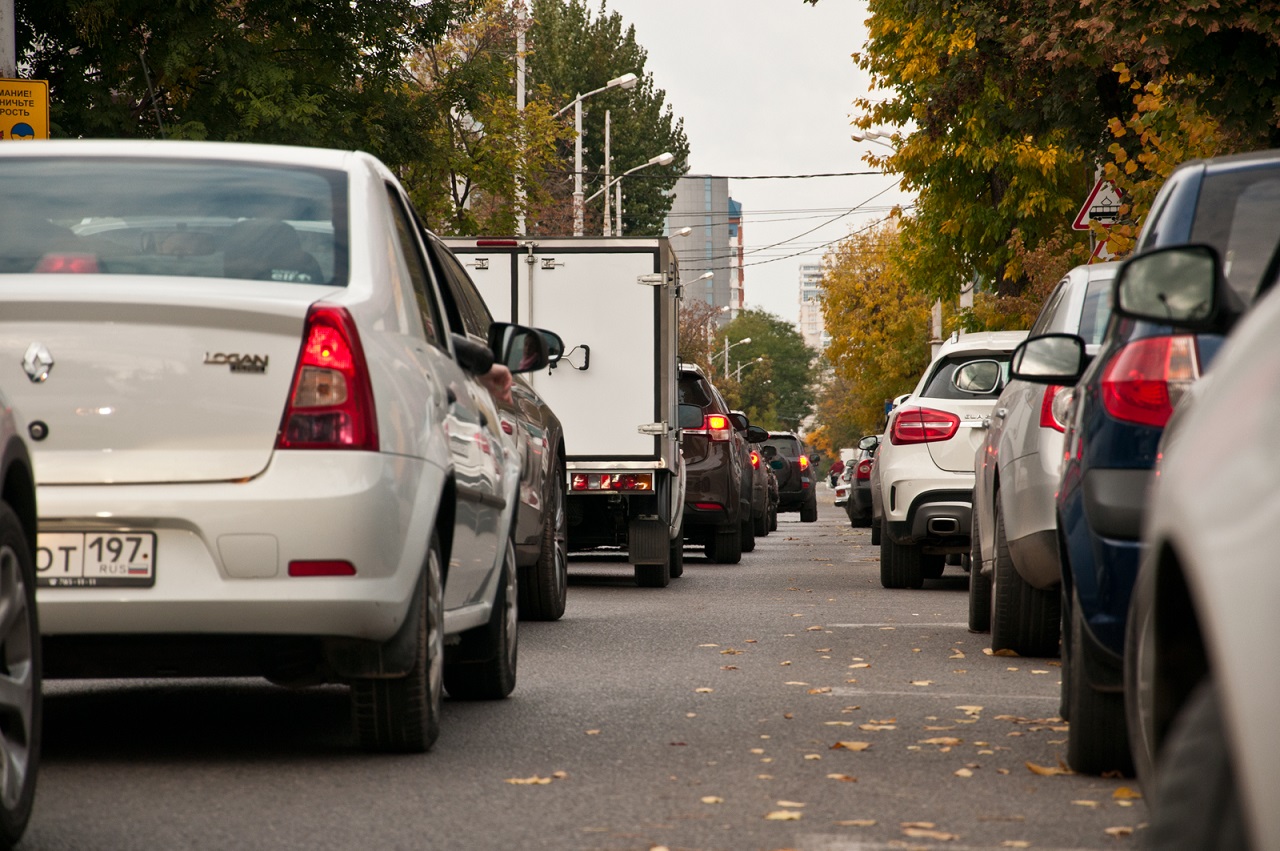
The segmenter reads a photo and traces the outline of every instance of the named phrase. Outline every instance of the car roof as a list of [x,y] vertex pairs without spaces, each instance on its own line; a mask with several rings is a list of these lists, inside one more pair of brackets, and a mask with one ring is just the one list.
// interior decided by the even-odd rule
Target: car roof
[[0,157],[29,157],[70,156],[113,158],[151,158],[236,161],[293,165],[349,170],[357,159],[375,163],[374,157],[362,152],[313,147],[227,142],[95,139],[29,140],[19,145],[0,146]]
[[937,357],[941,357],[958,352],[977,351],[1012,351],[1029,333],[1025,330],[1019,331],[985,331],[954,335],[943,342]]

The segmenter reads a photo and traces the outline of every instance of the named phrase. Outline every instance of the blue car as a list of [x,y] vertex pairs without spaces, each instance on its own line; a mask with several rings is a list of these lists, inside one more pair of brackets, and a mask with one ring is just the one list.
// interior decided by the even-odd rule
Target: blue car
[[[1063,670],[1061,715],[1070,722],[1067,761],[1076,772],[1133,771],[1126,729],[1122,677],[1127,613],[1140,558],[1140,539],[1147,492],[1164,427],[1180,399],[1211,363],[1223,341],[1226,329],[1191,333],[1175,324],[1119,314],[1112,317],[1098,354],[1089,363],[1082,341],[1069,335],[1047,335],[1029,340],[1013,358],[1014,376],[1044,383],[1077,384],[1067,419],[1060,486],[1056,500],[1059,552],[1062,569]],[[1196,243],[1212,246],[1224,260],[1228,297],[1240,311],[1246,308],[1275,258],[1276,222],[1280,220],[1280,150],[1187,162],[1172,173],[1157,196],[1137,241],[1136,254],[1167,246]]]

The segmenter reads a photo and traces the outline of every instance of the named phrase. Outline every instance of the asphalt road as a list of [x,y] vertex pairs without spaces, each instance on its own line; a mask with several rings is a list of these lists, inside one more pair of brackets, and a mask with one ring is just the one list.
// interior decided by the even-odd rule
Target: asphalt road
[[665,589],[638,589],[624,561],[574,559],[568,613],[556,623],[522,623],[518,687],[509,700],[493,703],[446,702],[441,739],[425,757],[371,757],[355,748],[344,688],[291,692],[262,683],[237,681],[48,683],[45,749],[34,816],[23,849],[639,849],[794,849],[828,851],[915,848],[1125,849],[1137,847],[1147,813],[1133,780],[1059,774],[1066,727],[1057,717],[1060,670],[1056,660],[984,656],[984,637],[966,631],[966,576],[957,567],[916,591],[885,591],[879,585],[878,554],[866,530],[852,530],[823,489],[818,523],[802,524],[791,514],[737,566],[715,565],[689,549],[684,576]]

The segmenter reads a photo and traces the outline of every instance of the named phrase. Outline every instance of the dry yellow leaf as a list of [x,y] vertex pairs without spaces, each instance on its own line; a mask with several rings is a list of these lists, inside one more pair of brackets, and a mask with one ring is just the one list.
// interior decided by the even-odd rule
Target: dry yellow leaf
[[855,819],[851,820],[844,820],[836,821],[835,824],[841,826],[846,826],[865,827],[874,826],[877,822],[873,819]]
[[695,693],[713,693],[714,689],[707,687],[700,687],[695,689]]
[[721,666],[721,670],[730,671],[739,670],[738,666],[734,665],[724,665],[726,666]]
[[818,754],[806,754],[804,757],[805,760],[820,760],[822,757]]
[[800,820],[802,814],[795,811],[781,810],[768,813],[765,817],[766,820],[785,821]]
[[961,659],[966,658],[964,653],[960,650],[956,649],[952,655],[947,658],[952,659]]
[[806,629],[806,631],[821,631],[826,627],[820,626],[811,626]]
[[557,771],[553,772],[552,777],[556,779],[565,779],[569,776],[567,772],[562,770]]
[[718,647],[718,644],[709,643],[707,644],[703,644],[697,645],[701,648],[711,648]]
[[1012,657],[1017,657],[1020,655],[1015,651],[1008,648],[1004,648],[994,651],[990,648],[983,648],[983,653],[989,656]]
[[967,768],[962,768],[955,771],[953,775],[964,778],[968,778],[973,776],[973,771]]
[[1113,799],[1124,800],[1140,799],[1143,797],[1142,793],[1129,787],[1120,787],[1112,793]]
[[1114,838],[1125,837],[1132,835],[1134,831],[1134,828],[1126,826],[1118,826],[1104,829],[1104,833]]
[[780,666],[789,666],[793,663],[790,661],[782,661],[781,663],[780,661]]
[[765,753],[764,749],[760,748],[750,748],[750,753],[758,755]]
[[669,846],[658,845],[656,846],[651,846],[649,851],[670,851]]
[[896,730],[896,724],[886,724],[868,723],[866,724],[859,725],[859,729],[866,731],[879,731]]
[[947,746],[955,746],[963,743],[962,739],[955,737],[935,737],[929,739],[919,740],[919,744],[929,744]]
[[1095,808],[1099,806],[1099,802],[1091,800],[1074,800],[1070,803],[1074,805],[1092,808]]
[[936,823],[921,821],[919,822],[906,822],[900,823],[900,827],[907,828],[932,829],[936,827]]
[[747,639],[743,641],[745,642],[743,643],[758,643],[758,640],[754,639]]
[[788,681],[784,683],[784,685],[795,686],[808,686],[809,684],[808,682],[798,681]]
[[552,783],[552,778],[548,777],[540,777],[536,775],[528,778],[509,778],[505,780],[506,783],[516,785],[546,785]]
[[729,648],[721,651],[720,652],[721,655],[742,655],[745,651],[738,650],[733,648]]
[[934,681],[926,680],[918,680],[916,681],[911,681],[911,685],[920,687],[932,685]]
[[824,723],[824,725],[831,726],[852,726],[854,722],[850,721],[829,721]]
[[843,782],[857,782],[857,778],[847,774],[837,773],[826,774],[826,778]]
[[952,841],[958,839],[958,835],[941,831],[916,828],[906,828],[902,831],[907,837],[918,838],[933,839],[941,841]]
[[700,799],[703,804],[719,804],[724,802],[724,798],[717,796],[705,796]]
[[826,694],[831,692],[831,687],[819,687],[817,688],[809,689],[807,694],[813,695],[822,694]]
[[598,729],[586,730],[585,733],[587,735],[599,735],[601,731]]
[[870,668],[872,664],[864,662],[852,664],[848,666],[851,669]]
[[822,649],[818,649],[814,652],[821,653],[829,653],[831,652],[831,648],[820,648]]
[[985,708],[981,706],[971,705],[962,705],[954,707],[968,715],[973,716],[978,714]]
[[785,808],[802,808],[807,805],[804,803],[781,800],[776,802],[777,806]]
[[866,751],[871,747],[871,743],[854,741],[839,741],[829,748],[831,749],[844,749],[856,752]]
[[1052,767],[1041,766],[1028,761],[1024,763],[1030,771],[1041,776],[1072,775],[1073,771],[1060,761],[1058,766]]
[[1001,845],[1001,847],[1010,848],[1031,848],[1031,842],[1023,840],[1005,840]]
[[932,726],[926,725],[924,728],[925,731],[945,731],[952,730],[956,729],[954,725],[942,726]]

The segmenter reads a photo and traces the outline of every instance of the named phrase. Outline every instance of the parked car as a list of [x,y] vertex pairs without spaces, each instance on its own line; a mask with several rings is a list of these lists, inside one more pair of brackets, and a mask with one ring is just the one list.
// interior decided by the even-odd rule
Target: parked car
[[[766,484],[767,499],[766,503],[765,534],[776,531],[778,522],[777,517],[780,498],[777,479],[772,468],[763,456],[763,448],[759,445],[755,445],[751,452],[751,464],[755,472],[762,477]],[[766,438],[769,432],[765,432]]]
[[982,438],[984,420],[989,416],[1006,379],[1010,353],[1026,336],[1025,330],[954,335],[943,343],[911,394],[890,413],[886,441],[880,445],[874,466],[879,478],[881,584],[887,588],[920,588],[926,578],[941,577],[948,555],[969,553],[975,451]]
[[749,472],[749,453],[745,433],[749,423],[744,415],[733,413],[719,392],[698,366],[682,362],[679,375],[678,394],[681,411],[681,449],[685,462],[686,473],[683,527],[686,543],[703,544],[708,557],[717,563],[734,564],[739,562],[748,538],[754,548]]
[[816,476],[811,463],[798,436],[792,432],[770,432],[761,446],[762,456],[772,469],[777,480],[779,495],[778,512],[799,511],[801,522],[815,522],[817,518]]
[[854,459],[845,467],[850,481],[850,492],[845,508],[851,524],[854,528],[870,526],[873,512],[871,479],[875,458],[875,454],[880,442],[880,435],[868,435],[860,439]]
[[[1224,338],[1221,330],[1150,319],[1159,312],[1149,310],[1145,319],[1133,312],[1112,318],[1098,354],[1090,363],[1077,339],[1064,354],[1062,337],[1041,337],[1034,354],[1058,359],[1061,369],[1036,380],[1077,385],[1067,419],[1057,510],[1063,600],[1063,697],[1061,714],[1071,722],[1066,762],[1078,772],[1132,771],[1122,685],[1124,638],[1131,593],[1141,554],[1140,534],[1161,433],[1178,402],[1212,362]],[[1280,152],[1271,151],[1188,162],[1175,169],[1158,193],[1137,240],[1137,252],[1190,243],[1207,243],[1223,258],[1227,286],[1222,293],[1237,311],[1250,304],[1272,261],[1275,238],[1272,223],[1280,212]],[[1171,320],[1177,315],[1171,304],[1163,314]]]
[[843,507],[847,504],[851,487],[851,478],[853,471],[851,467],[845,465],[839,473],[835,474],[834,482],[833,486],[834,496],[833,504],[839,507]]
[[[976,455],[969,597],[969,629],[991,633],[992,650],[1010,649],[1024,656],[1057,656],[1060,635],[1061,595],[1054,499],[1058,486],[1066,408],[1072,387],[1011,380],[998,398]],[[1028,335],[1062,332],[1077,334],[1085,340],[1087,353],[1096,354],[1110,314],[1111,290],[1118,263],[1103,263],[1074,267],[1051,292]]]
[[258,676],[292,686],[326,682],[349,684],[357,740],[371,751],[424,751],[437,739],[443,689],[456,698],[503,698],[514,689],[517,663],[516,568],[512,539],[521,461],[493,403],[505,373],[547,365],[545,338],[530,327],[494,325],[491,349],[449,333],[438,290],[408,198],[390,170],[368,154],[311,148],[188,142],[59,140],[0,148],[0,184],[9,200],[0,232],[0,359],[39,473],[39,547],[48,557],[37,583],[47,677]]
[[[518,570],[519,617],[532,620],[558,620],[566,607],[568,580],[568,527],[566,507],[567,478],[563,430],[559,418],[529,383],[518,375],[513,383],[510,401],[497,401],[503,430],[514,436],[523,462],[514,540]],[[451,331],[486,346],[494,319],[475,285],[449,248],[438,238],[422,230],[433,270],[440,284],[445,315]],[[563,352],[563,343],[555,334],[546,334],[553,350],[549,352],[554,363]]]
[[767,431],[760,427],[750,424],[745,412],[733,411],[742,418],[738,422],[749,422],[743,435],[747,444],[748,457],[744,470],[750,479],[751,505],[751,518],[753,537],[765,537],[770,533],[769,518],[771,497],[769,480],[772,474],[767,465],[762,465],[757,446],[769,437]]
[[[1143,530],[1143,555],[1131,600],[1126,637],[1124,686],[1130,744],[1150,815],[1149,848],[1280,848],[1280,811],[1275,806],[1275,790],[1280,787],[1280,742],[1275,734],[1275,710],[1280,698],[1280,678],[1271,664],[1259,664],[1259,655],[1280,639],[1273,608],[1280,591],[1280,576],[1274,568],[1275,530],[1280,523],[1280,458],[1276,455],[1275,413],[1280,412],[1280,348],[1280,298],[1272,291],[1231,332],[1211,371],[1185,398],[1165,428]],[[1223,331],[1235,318],[1218,253],[1208,246],[1187,246],[1138,256],[1126,267],[1118,293],[1121,312],[1139,318],[1174,318],[1187,330]],[[1261,287],[1274,289],[1274,268]]]
[[[0,713],[7,721],[0,725],[0,750],[5,756],[5,782],[0,799],[0,848],[11,848],[22,838],[32,811],[41,755],[43,718],[41,644],[36,597],[37,495],[28,445],[6,396],[0,393],[0,605],[5,613],[0,631],[0,656],[4,659]],[[35,363],[36,375],[45,367]]]

